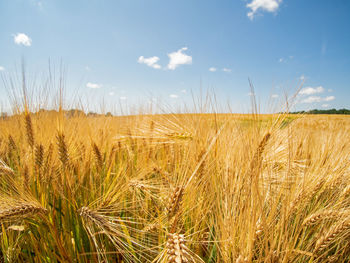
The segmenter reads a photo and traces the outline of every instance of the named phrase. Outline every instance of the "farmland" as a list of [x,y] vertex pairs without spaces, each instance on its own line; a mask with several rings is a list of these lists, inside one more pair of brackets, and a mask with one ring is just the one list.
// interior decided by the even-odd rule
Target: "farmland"
[[350,210],[350,163],[350,119],[345,116],[317,115],[201,114],[176,114],[121,116],[69,116],[62,111],[25,112],[0,120],[0,186],[1,260],[6,262],[238,262],[349,262]]

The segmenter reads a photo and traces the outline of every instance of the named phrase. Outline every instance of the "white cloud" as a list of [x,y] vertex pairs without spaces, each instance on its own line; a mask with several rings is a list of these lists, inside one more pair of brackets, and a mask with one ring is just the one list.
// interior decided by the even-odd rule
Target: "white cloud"
[[333,96],[328,96],[324,98],[323,98],[319,96],[311,96],[301,101],[303,103],[314,103],[326,101],[326,102],[334,100],[336,98]]
[[300,90],[299,94],[302,95],[310,95],[315,94],[322,93],[324,92],[324,88],[321,86],[317,87],[314,88],[312,87],[307,87]]
[[285,60],[282,58],[280,58],[279,61],[281,63]]
[[87,88],[94,89],[98,89],[102,87],[102,86],[103,85],[99,84],[88,82],[86,85]]
[[333,92],[333,90],[332,89],[328,89],[328,92]]
[[227,68],[223,68],[222,71],[229,73],[232,71],[231,69]]
[[331,101],[335,99],[335,96],[328,96],[322,100],[326,101]]
[[122,96],[121,95],[120,100],[126,100],[128,98],[126,96]]
[[247,16],[252,20],[253,20],[255,15],[258,11],[260,9],[267,12],[274,13],[278,10],[280,3],[281,5],[282,0],[252,0],[251,2],[246,5],[246,7],[251,9],[251,11],[247,13]]
[[22,33],[16,33],[18,34],[14,35],[14,42],[18,45],[31,46],[32,41],[31,38],[29,38],[26,34]]
[[146,64],[146,65],[155,69],[159,69],[162,67],[158,64],[157,63],[160,59],[159,57],[155,56],[147,58],[143,57],[145,56],[140,56],[138,59],[138,63],[142,64]]
[[311,96],[307,98],[303,100],[302,99],[302,103],[310,103],[321,102],[322,100],[322,98],[318,96]]
[[172,98],[176,98],[174,99],[178,98],[178,95],[174,94],[170,94],[169,97]]
[[326,108],[330,107],[330,104],[322,104],[323,109],[324,108]]
[[277,94],[272,94],[271,97],[274,98],[274,99],[279,97],[279,95]]
[[169,61],[169,65],[168,63],[167,68],[171,70],[175,70],[178,66],[188,64],[192,64],[192,56],[185,54],[182,52],[188,50],[188,48],[186,47],[184,47],[175,52],[169,53],[168,56],[170,60]]
[[0,71],[4,71],[6,69],[2,66],[0,66]]
[[112,91],[113,92],[109,92],[110,97],[111,96],[114,96],[115,93]]
[[181,92],[183,93],[187,93],[187,90],[186,89],[182,89]]
[[210,72],[214,72],[218,70],[214,67],[210,67],[209,70]]

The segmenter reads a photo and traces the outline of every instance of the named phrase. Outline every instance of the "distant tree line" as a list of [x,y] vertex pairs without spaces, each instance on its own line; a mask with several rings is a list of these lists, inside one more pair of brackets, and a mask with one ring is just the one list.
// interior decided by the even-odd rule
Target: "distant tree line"
[[[91,112],[85,113],[84,111],[77,109],[72,109],[70,110],[64,110],[64,113],[65,117],[69,118],[82,116],[95,117],[104,116],[108,117],[112,117],[114,115],[110,112],[108,112],[104,114],[100,114],[95,112],[89,111]],[[59,112],[55,110],[51,110],[41,109],[36,112],[32,114],[46,114],[57,113]],[[5,120],[11,117],[13,115],[11,115],[6,112],[0,112],[0,120]]]
[[330,109],[324,110],[315,109],[307,111],[303,111],[289,112],[292,114],[335,114],[350,115],[350,110],[348,109],[338,109],[340,110],[334,109]]

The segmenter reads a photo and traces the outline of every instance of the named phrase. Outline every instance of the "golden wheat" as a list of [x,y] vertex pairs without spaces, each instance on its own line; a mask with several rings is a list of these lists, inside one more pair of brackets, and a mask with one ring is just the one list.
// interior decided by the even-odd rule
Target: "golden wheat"
[[350,234],[349,212],[350,150],[350,119],[344,116],[292,116],[284,114],[268,115],[196,114],[142,115],[111,117],[99,115],[71,114],[60,108],[59,112],[52,111],[26,112],[0,120],[0,262],[125,262],[129,263],[236,262],[337,262],[344,263],[350,261],[348,242]]

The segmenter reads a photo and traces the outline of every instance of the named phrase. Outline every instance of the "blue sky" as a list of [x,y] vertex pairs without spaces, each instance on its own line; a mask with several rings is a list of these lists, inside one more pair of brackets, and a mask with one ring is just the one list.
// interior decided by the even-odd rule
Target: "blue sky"
[[[20,71],[21,57],[25,60],[28,78],[37,78],[35,82],[40,82],[40,74],[48,70],[48,61],[58,69],[61,61],[66,69],[66,94],[68,99],[77,94],[86,101],[91,109],[104,102],[107,107],[153,103],[160,100],[164,105],[175,106],[192,103],[192,95],[198,99],[201,86],[203,91],[209,90],[216,93],[218,104],[223,105],[229,102],[234,112],[247,112],[249,108],[250,94],[248,78],[252,80],[255,87],[255,94],[263,112],[280,107],[286,92],[291,97],[303,80],[304,84],[294,109],[329,108],[350,108],[350,1],[344,0],[211,0],[175,1],[153,0],[90,0],[0,0],[0,25],[0,69],[4,79]],[[6,106],[6,85],[0,83],[0,102]]]

